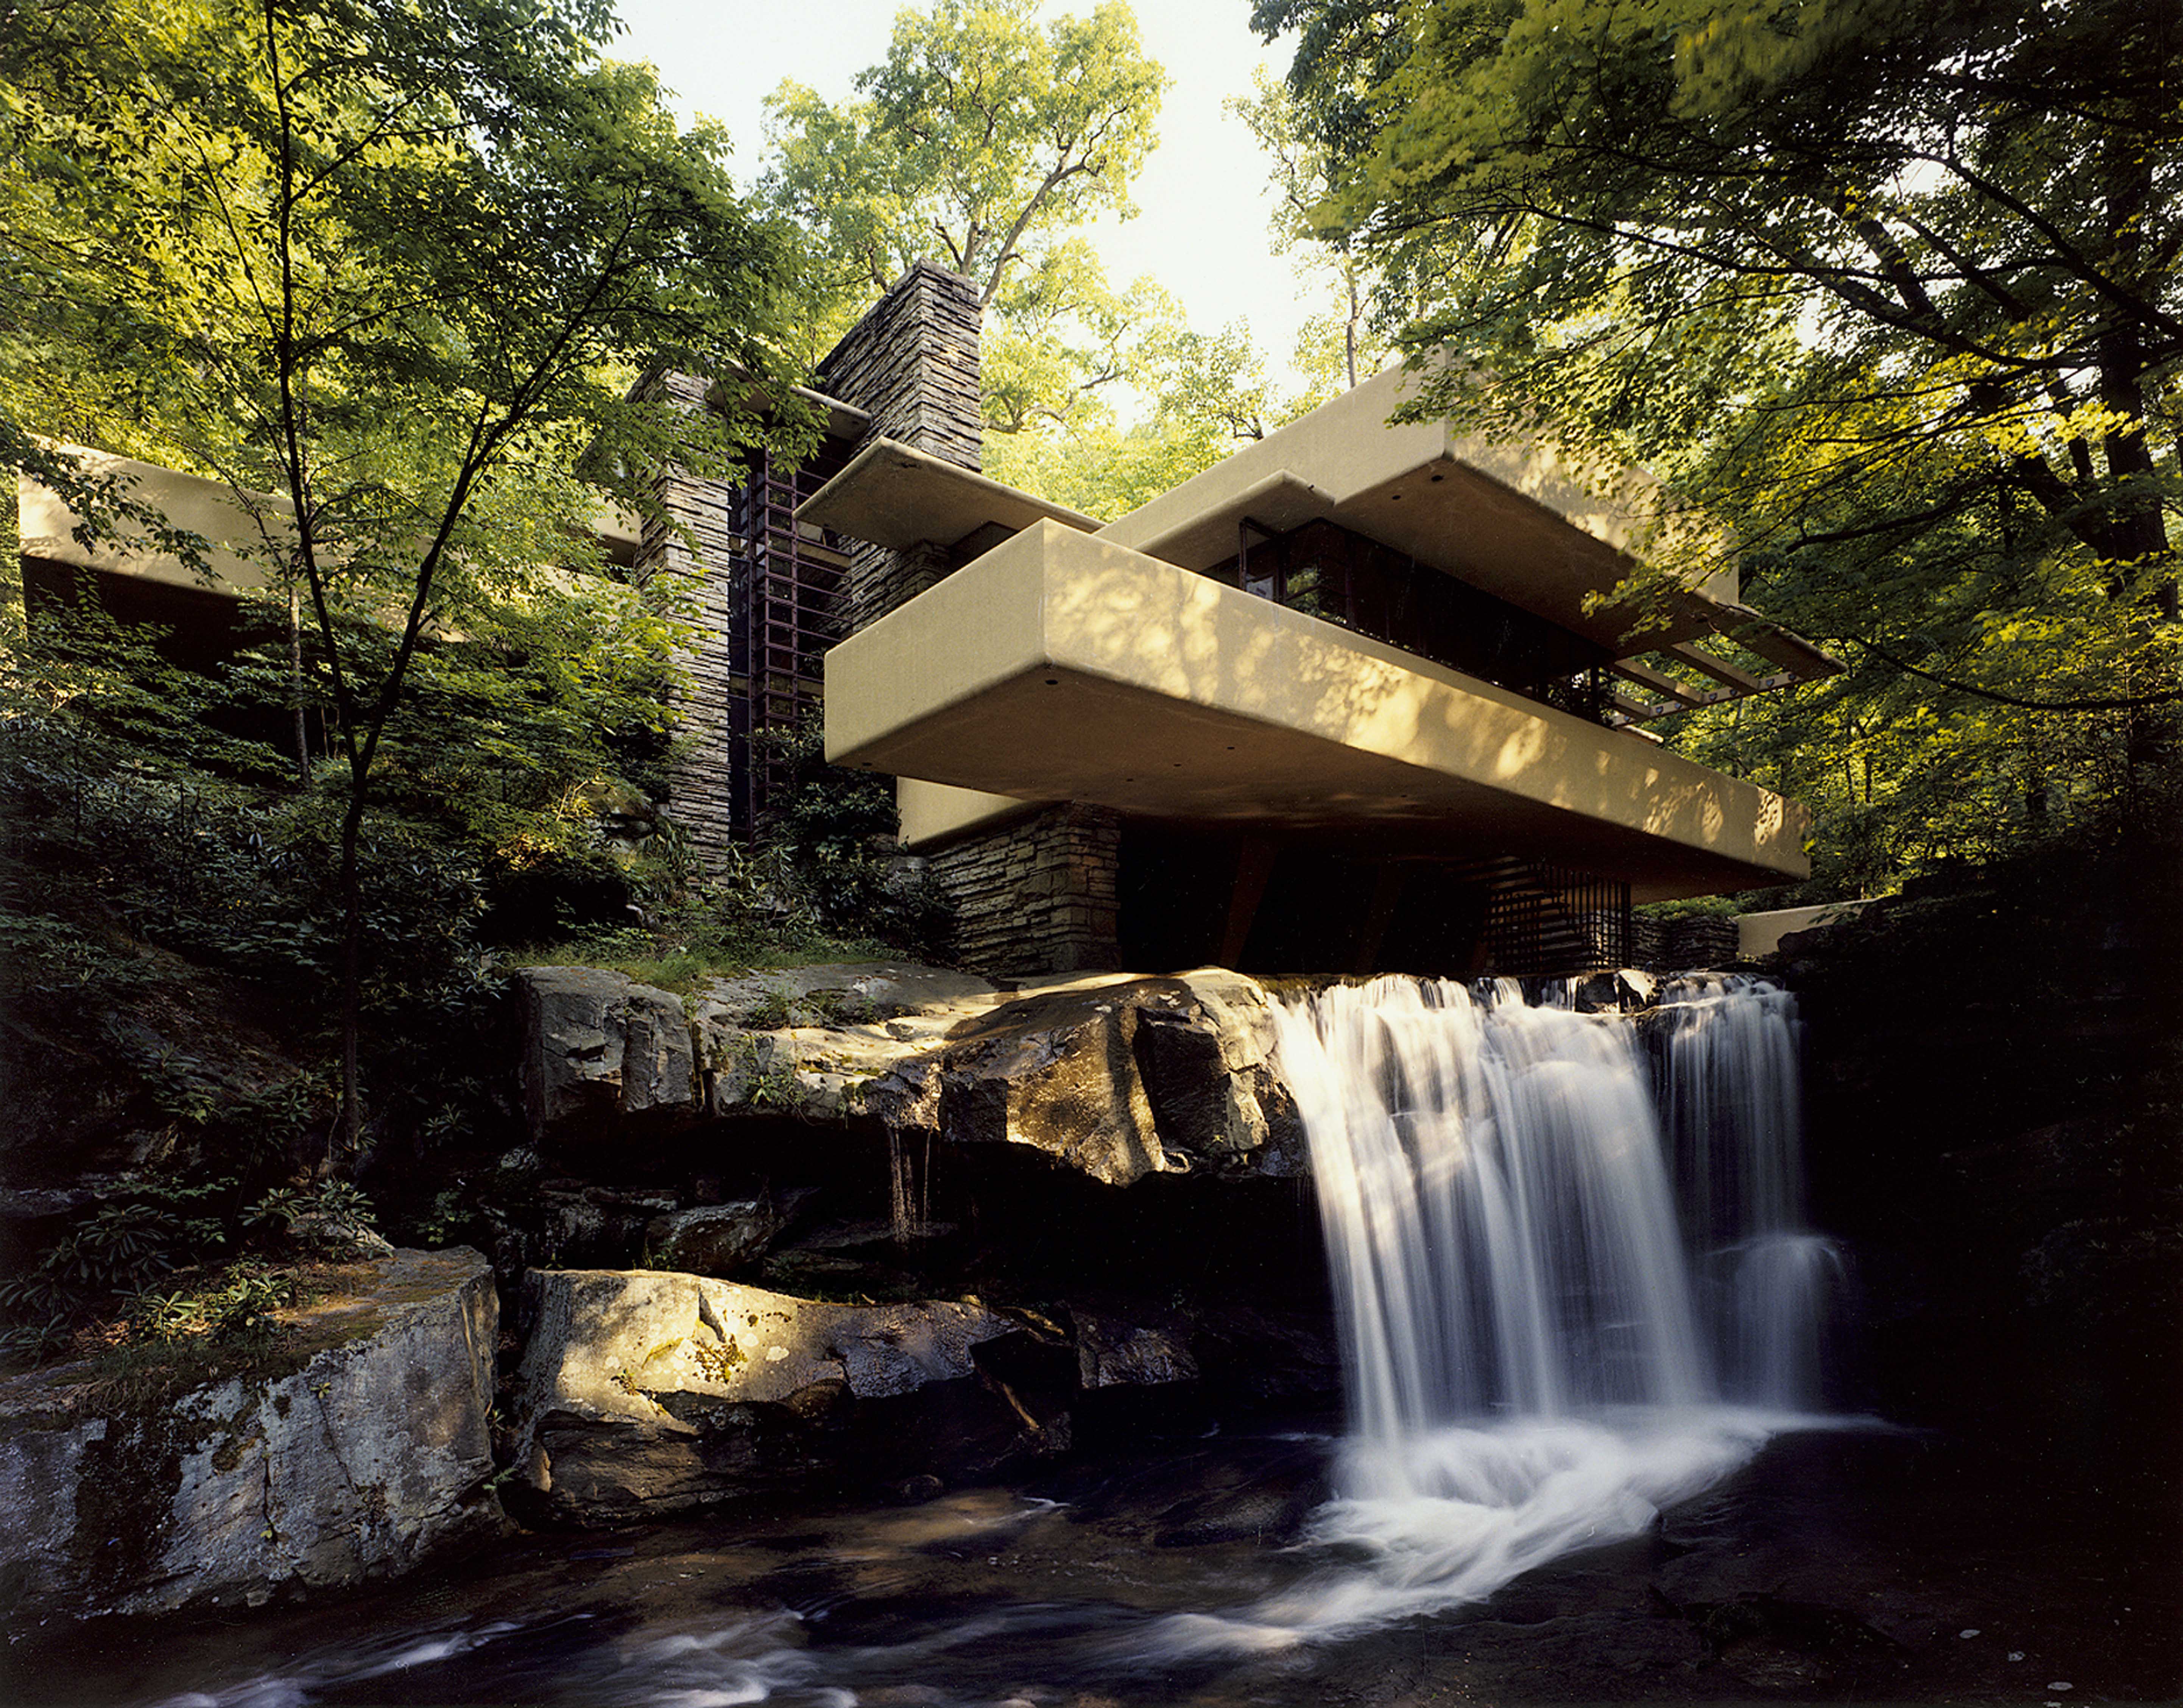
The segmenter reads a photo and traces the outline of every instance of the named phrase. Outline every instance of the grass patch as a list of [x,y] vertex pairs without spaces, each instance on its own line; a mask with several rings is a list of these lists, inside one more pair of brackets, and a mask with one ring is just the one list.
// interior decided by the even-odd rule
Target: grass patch
[[172,1274],[156,1294],[140,1295],[116,1315],[86,1325],[75,1335],[70,1361],[38,1372],[91,1412],[140,1412],[164,1405],[197,1389],[237,1378],[253,1383],[276,1380],[303,1367],[311,1357],[357,1333],[358,1321],[286,1323],[275,1312],[302,1312],[376,1282],[378,1267],[314,1262],[279,1266],[246,1262]]
[[618,933],[607,939],[563,943],[507,951],[506,962],[511,966],[561,966],[592,968],[621,973],[636,982],[685,996],[698,994],[713,981],[744,973],[806,965],[903,958],[900,951],[871,938],[821,938],[807,944],[753,951],[746,947],[707,947],[656,948],[646,954],[625,940],[632,933]]

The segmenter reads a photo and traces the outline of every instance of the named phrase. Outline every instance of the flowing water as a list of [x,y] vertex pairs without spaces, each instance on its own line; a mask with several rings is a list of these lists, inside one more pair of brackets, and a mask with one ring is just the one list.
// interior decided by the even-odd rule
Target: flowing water
[[1687,982],[1667,993],[1657,1073],[1634,1025],[1553,1001],[1531,1006],[1512,980],[1481,987],[1385,978],[1327,990],[1280,1014],[1280,1058],[1306,1123],[1343,1343],[1350,1424],[1314,1539],[1346,1545],[1347,1561],[1255,1607],[1173,1622],[1174,1641],[1242,1649],[1319,1640],[1487,1596],[1519,1574],[1568,1551],[1641,1533],[1664,1509],[1719,1482],[1817,1399],[1817,1350],[1832,1249],[1803,1228],[1797,1044],[1791,998],[1754,981]]
[[1805,1228],[1798,1032],[1791,995],[1769,984],[1745,978],[1710,976],[1675,982],[1664,992],[1659,1018],[1664,1035],[1659,1098],[1669,1154],[1675,1160],[1678,1199],[1694,1250],[1723,1393],[1758,1404],[1803,1408],[1817,1406],[1822,1395],[1821,1339],[1842,1280],[1841,1256],[1831,1243]]
[[[1764,985],[1718,980],[1672,987],[1652,1029],[1525,999],[1519,988],[1384,979],[1302,998],[1278,1013],[1280,1059],[1307,1126],[1347,1369],[1347,1428],[1340,1442],[1281,1449],[1330,1456],[1333,1492],[1294,1548],[1136,1552],[1117,1565],[1084,1559],[1085,1513],[998,1491],[969,1491],[903,1514],[864,1514],[847,1534],[819,1519],[753,1521],[703,1549],[680,1542],[630,1564],[640,1602],[569,1595],[565,1573],[518,1612],[506,1588],[371,1642],[337,1641],[161,1700],[208,1705],[405,1700],[710,1703],[991,1702],[1059,1685],[1127,1695],[1148,1676],[1275,1665],[1397,1622],[1480,1600],[1559,1556],[1642,1534],[1665,1510],[1722,1482],[1784,1428],[1816,1423],[1821,1323],[1838,1265],[1802,1222],[1795,1020],[1788,997]],[[906,1171],[898,1171],[897,1217],[916,1214]]]

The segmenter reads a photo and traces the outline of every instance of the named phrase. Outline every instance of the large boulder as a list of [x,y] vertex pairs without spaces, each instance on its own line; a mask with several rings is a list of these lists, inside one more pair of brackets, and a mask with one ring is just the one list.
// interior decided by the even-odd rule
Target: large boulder
[[1080,1386],[1086,1390],[1127,1386],[1156,1386],[1196,1381],[1202,1372],[1190,1349],[1190,1326],[1172,1321],[1136,1322],[1073,1305],[1069,1312],[1075,1333]]
[[[1016,1325],[973,1300],[847,1305],[803,1299],[708,1278],[663,1271],[532,1271],[523,1284],[527,1345],[515,1385],[516,1466],[521,1482],[555,1518],[598,1524],[687,1510],[871,1456],[873,1444],[857,1412],[926,1395],[942,1410],[980,1400],[973,1347],[1014,1332]],[[893,1464],[884,1451],[868,1467],[882,1473]],[[907,1450],[908,1428],[887,1431]]]
[[662,1268],[700,1275],[723,1276],[749,1264],[763,1255],[785,1225],[782,1207],[769,1196],[677,1211],[655,1218],[647,1225],[646,1239],[651,1262]]
[[951,1144],[1003,1143],[1026,1145],[1108,1184],[1126,1184],[1149,1173],[1186,1169],[1187,1162],[1168,1154],[1132,1051],[1140,1008],[1104,987],[1040,992],[996,1007],[952,1034],[947,1048],[930,1059],[925,1075],[938,1081],[935,1128]]
[[536,967],[516,969],[514,979],[525,1026],[520,1073],[524,1109],[534,1141],[609,1137],[628,1117],[687,1117],[696,1109],[697,1077],[691,1027],[679,997],[608,970],[581,968]]
[[933,1133],[949,1144],[1003,1143],[1030,1147],[1108,1184],[1125,1185],[1152,1173],[1193,1172],[1290,1177],[1305,1172],[1305,1140],[1293,1100],[1273,1065],[1274,1030],[1268,993],[1253,979],[1218,968],[1168,978],[1093,977],[1030,988],[964,1019],[939,1047],[908,1056],[858,1090],[861,1106],[898,1131]]
[[398,1250],[383,1262],[355,1266],[337,1295],[281,1315],[282,1337],[246,1357],[241,1372],[186,1386],[153,1368],[118,1375],[78,1365],[0,1382],[0,1603],[15,1616],[164,1612],[191,1605],[258,1605],[281,1592],[339,1588],[397,1574],[430,1556],[497,1535],[503,1522],[488,1482],[494,1472],[487,1419],[493,1397],[497,1311],[492,1269],[478,1252]]

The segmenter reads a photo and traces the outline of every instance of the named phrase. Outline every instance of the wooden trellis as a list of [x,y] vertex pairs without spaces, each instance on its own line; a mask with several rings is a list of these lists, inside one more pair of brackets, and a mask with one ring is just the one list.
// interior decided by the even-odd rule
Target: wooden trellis
[[833,446],[799,467],[763,452],[756,458],[748,483],[738,494],[735,519],[739,544],[729,566],[733,585],[726,640],[730,657],[728,722],[731,774],[731,833],[741,838],[753,834],[769,804],[788,781],[788,768],[780,747],[764,740],[766,732],[789,730],[818,709],[823,689],[823,654],[839,637],[836,604],[849,558],[830,535],[796,522],[795,507],[839,469],[842,457]]

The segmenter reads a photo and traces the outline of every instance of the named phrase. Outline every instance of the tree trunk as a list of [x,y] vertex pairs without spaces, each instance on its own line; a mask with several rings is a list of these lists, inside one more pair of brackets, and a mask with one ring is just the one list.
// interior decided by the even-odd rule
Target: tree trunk
[[319,1159],[314,1173],[328,1174],[336,1162],[353,1166],[361,1151],[363,1117],[359,1062],[360,1047],[362,924],[358,849],[365,801],[364,782],[353,779],[350,804],[342,827],[338,885],[343,906],[344,922],[341,966],[341,1038],[342,1068],[341,1138],[338,1155]]
[[312,765],[308,738],[303,648],[298,588],[292,582],[288,590],[287,606],[294,747],[299,787],[308,788],[312,779]]
[[1353,265],[1345,263],[1347,302],[1344,331],[1346,368],[1348,385],[1353,391],[1358,385],[1358,329],[1361,315],[1358,286]]

